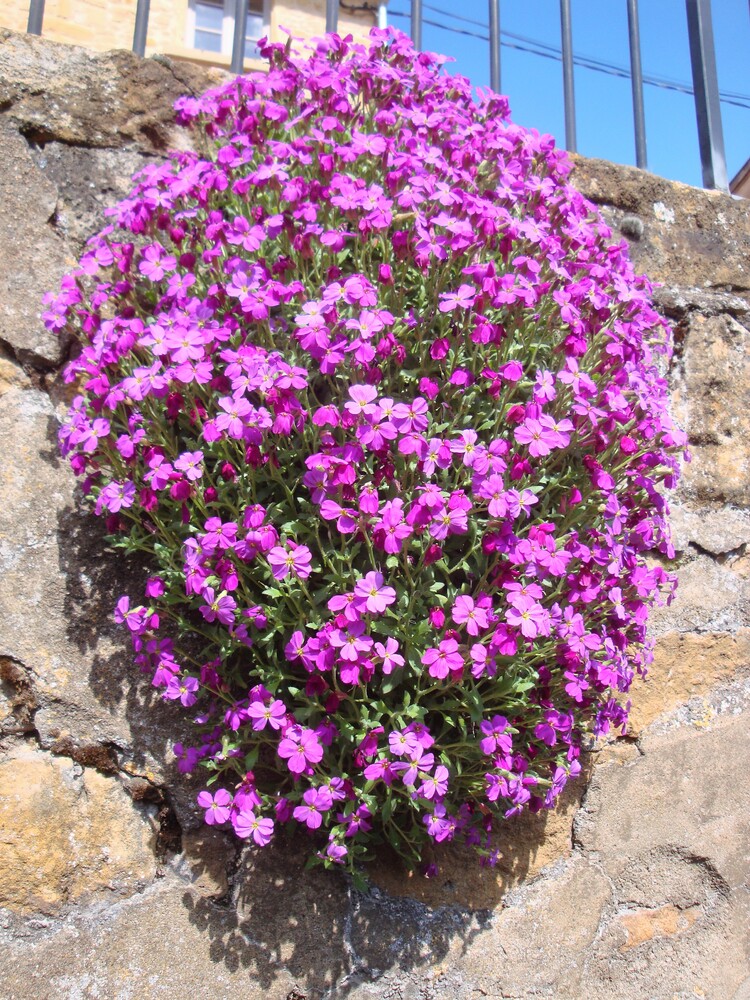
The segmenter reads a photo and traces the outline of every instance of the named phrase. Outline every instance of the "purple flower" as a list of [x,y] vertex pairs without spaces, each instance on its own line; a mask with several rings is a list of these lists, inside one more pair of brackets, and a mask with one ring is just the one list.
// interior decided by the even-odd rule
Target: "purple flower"
[[458,644],[455,639],[449,638],[442,641],[438,647],[429,647],[422,656],[422,662],[428,669],[428,674],[437,679],[444,679],[449,673],[460,674],[463,669],[464,661],[458,649]]
[[232,823],[234,830],[238,837],[245,839],[252,837],[253,841],[259,846],[266,846],[272,838],[274,831],[274,822],[269,818],[257,817],[253,811],[240,811],[232,815]]
[[196,693],[199,688],[199,682],[197,678],[190,676],[179,677],[171,676],[168,681],[163,696],[166,700],[175,700],[179,699],[183,706],[188,707],[192,705],[197,701],[197,697]]
[[298,545],[288,550],[281,546],[275,546],[266,555],[274,577],[279,580],[287,577],[291,571],[301,579],[305,579],[310,576],[311,570],[312,553],[306,545]]
[[355,584],[354,593],[359,604],[364,606],[366,611],[373,614],[383,614],[389,606],[396,601],[396,591],[392,588],[384,585],[384,577],[380,572],[372,571],[367,574]]
[[202,594],[206,603],[200,606],[200,610],[205,620],[211,623],[217,621],[222,624],[229,625],[233,623],[235,610],[237,606],[236,601],[228,594],[221,592],[217,595],[212,587],[206,587]]
[[126,624],[129,630],[134,633],[138,634],[144,631],[146,627],[147,609],[141,606],[136,608],[130,609],[129,597],[125,595],[118,600],[114,614],[115,621],[119,624]]
[[205,822],[210,825],[221,824],[225,823],[230,817],[230,809],[232,802],[232,795],[225,789],[218,789],[214,795],[207,791],[200,792],[197,797],[197,802],[200,807],[206,810],[205,817]]
[[293,816],[298,822],[303,823],[310,829],[316,829],[321,826],[324,813],[332,807],[333,801],[330,790],[325,786],[315,789],[308,789],[303,796],[303,804],[294,808]]
[[285,736],[279,743],[278,752],[279,756],[287,761],[287,766],[292,773],[297,775],[301,774],[312,764],[319,763],[323,756],[323,748],[314,733],[309,730],[302,730],[297,738],[292,735]]

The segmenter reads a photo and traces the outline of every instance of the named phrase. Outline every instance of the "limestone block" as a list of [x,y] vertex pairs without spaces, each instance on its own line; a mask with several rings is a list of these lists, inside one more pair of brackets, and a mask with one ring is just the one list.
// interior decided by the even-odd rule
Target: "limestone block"
[[149,680],[138,674],[125,638],[112,620],[112,610],[121,592],[139,593],[140,576],[136,568],[106,550],[101,521],[76,510],[73,476],[57,453],[55,412],[48,396],[39,390],[13,388],[0,397],[0,451],[4,457],[0,483],[0,654],[23,666],[32,680],[37,703],[34,723],[45,748],[72,742],[79,745],[114,744],[139,767],[157,781],[170,757],[169,744],[181,738],[181,726],[188,727],[188,720],[161,703],[149,690]]
[[8,118],[30,139],[38,143],[57,140],[72,145],[117,149],[137,143],[143,152],[163,152],[175,138],[173,102],[183,94],[201,92],[227,75],[216,71],[210,71],[190,63],[174,63],[164,58],[140,59],[128,51],[96,53],[75,46],[59,44],[30,35],[15,34],[0,28],[0,105],[4,106]]
[[64,344],[60,338],[46,331],[39,318],[42,308],[42,295],[49,290],[56,290],[62,275],[71,262],[67,256],[64,242],[53,227],[58,194],[55,187],[39,170],[32,159],[26,141],[5,121],[0,124],[0,144],[3,150],[3,168],[0,172],[0,342],[9,345],[20,361],[32,361],[48,368],[61,360]]
[[137,810],[116,779],[82,767],[68,760],[24,745],[10,753],[0,765],[0,906],[24,912],[47,910],[100,890],[126,895],[144,888],[154,877],[156,864],[153,849],[154,831],[143,812]]
[[577,156],[570,183],[601,207],[615,229],[625,217],[636,216],[643,224],[642,236],[631,243],[630,252],[637,270],[648,274],[652,280],[690,288],[728,286],[743,289],[750,287],[750,201],[730,198],[723,194],[669,181],[635,168]]
[[750,629],[744,627],[733,633],[699,633],[671,631],[662,635],[657,642],[654,661],[645,680],[636,680],[629,694],[632,705],[629,719],[628,734],[635,738],[658,718],[697,697],[705,697],[720,684],[750,674]]
[[731,565],[721,563],[705,555],[701,555],[684,563],[679,569],[677,592],[670,606],[654,608],[649,621],[650,635],[657,636],[669,631],[722,631],[731,632],[750,623],[750,586],[747,580],[734,572]]
[[670,513],[673,541],[676,551],[683,552],[691,545],[714,556],[722,556],[732,554],[750,542],[750,513],[728,507],[718,509],[706,508],[691,509],[680,503],[672,503]]
[[575,823],[576,838],[586,854],[596,857],[614,879],[623,876],[630,859],[666,852],[673,858],[695,858],[725,892],[741,887],[750,876],[750,836],[746,819],[750,805],[750,772],[746,766],[734,767],[734,762],[747,761],[750,754],[750,731],[747,714],[717,720],[708,730],[680,728],[661,735],[646,733],[640,738],[644,754],[623,767],[609,766],[595,770],[582,810],[578,812]]
[[692,461],[684,467],[680,495],[698,503],[727,502],[741,507],[750,505],[750,330],[729,315],[706,317],[696,313],[691,315],[687,322],[685,338],[674,377],[673,410],[678,423],[689,433]]

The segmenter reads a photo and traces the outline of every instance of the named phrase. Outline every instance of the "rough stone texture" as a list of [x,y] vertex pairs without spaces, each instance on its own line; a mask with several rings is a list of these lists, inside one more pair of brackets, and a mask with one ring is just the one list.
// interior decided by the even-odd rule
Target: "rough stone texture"
[[52,141],[85,148],[113,149],[136,148],[145,153],[163,153],[170,144],[184,142],[184,136],[174,128],[172,104],[182,94],[199,92],[222,78],[222,72],[160,57],[141,59],[126,51],[98,53],[77,47],[52,43],[30,35],[23,35],[0,29],[0,104],[7,118],[28,140],[38,143]]
[[729,314],[706,317],[699,313],[693,313],[680,324],[684,336],[678,356],[674,380],[674,411],[681,423],[691,430],[692,460],[685,469],[683,495],[692,501],[706,504],[723,502],[746,507],[750,499],[750,329],[746,318],[742,321]]
[[3,150],[3,169],[0,173],[0,318],[0,342],[10,347],[21,361],[32,359],[36,362],[51,366],[60,361],[64,347],[60,339],[48,333],[38,320],[43,293],[59,281],[60,273],[71,259],[66,257],[65,245],[55,230],[57,188],[36,168],[26,142],[6,120],[0,127],[0,140]]
[[674,631],[667,632],[660,637],[655,649],[655,658],[645,682],[640,685],[634,694],[628,729],[630,737],[635,737],[662,715],[698,699],[704,699],[724,682],[750,675],[750,629],[742,628],[735,632],[709,632],[705,633]]
[[22,746],[9,752],[0,763],[0,906],[25,913],[43,911],[104,889],[111,895],[132,894],[154,881],[156,866],[153,845],[155,834],[147,818],[133,810],[119,781],[66,759],[41,752],[33,747]]
[[558,813],[508,823],[503,859],[493,872],[452,848],[439,855],[441,874],[430,882],[409,877],[384,854],[371,869],[372,889],[360,895],[336,872],[304,871],[305,837],[256,852],[198,824],[191,781],[175,772],[168,749],[187,725],[182,715],[153,700],[133,671],[125,639],[110,620],[115,599],[140,581],[143,568],[106,555],[99,526],[75,512],[72,476],[56,456],[56,419],[69,393],[56,377],[67,347],[44,334],[37,319],[41,291],[54,287],[109,203],[126,192],[130,173],[176,140],[170,106],[180,92],[207,87],[213,80],[198,68],[118,53],[103,55],[0,32],[0,146],[4,154],[0,216],[0,771],[0,996],[21,1000],[194,996],[281,1000],[427,1000],[513,997],[750,1000],[748,785],[750,696],[750,504],[748,497],[750,275],[748,203],[678,185],[629,168],[578,159],[571,181],[600,205],[615,234],[627,237],[636,266],[664,284],[657,295],[661,310],[676,323],[676,351],[670,375],[676,413],[689,431],[693,457],[675,501],[675,544],[681,584],[677,600],[655,616],[656,659],[648,681],[634,687],[630,735],[598,745]]
[[[623,234],[631,243],[631,255],[639,269],[667,287],[680,286],[684,289],[720,289],[740,292],[750,290],[750,230],[748,226],[748,201],[731,199],[717,192],[705,191],[667,180],[640,170],[596,159],[585,159],[576,156],[572,183],[587,197],[600,206],[616,235]],[[622,227],[626,220],[637,219],[641,225],[634,227],[631,220]],[[684,293],[689,300],[690,291]]]

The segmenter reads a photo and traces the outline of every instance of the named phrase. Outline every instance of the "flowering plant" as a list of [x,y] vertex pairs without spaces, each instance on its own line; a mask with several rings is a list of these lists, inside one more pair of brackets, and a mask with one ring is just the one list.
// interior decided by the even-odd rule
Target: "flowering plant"
[[302,58],[283,45],[264,46],[271,68],[176,104],[180,122],[193,128],[199,149],[147,167],[46,309],[48,327],[73,332],[81,347],[64,376],[80,386],[60,435],[61,445],[118,547],[147,554],[153,569],[142,604],[122,596],[115,616],[131,633],[137,661],[164,697],[198,711],[195,745],[175,747],[181,771],[203,768],[207,787],[197,796],[208,824],[231,824],[238,836],[265,846],[280,823],[321,831],[313,851],[324,864],[354,866],[373,842],[387,840],[413,864],[431,843],[460,837],[493,862],[492,819],[552,806],[578,764],[585,738],[625,726],[628,706],[618,696],[650,662],[645,626],[650,606],[674,581],[647,552],[671,554],[662,487],[674,485],[683,434],[673,426],[656,360],[668,354],[668,331],[649,301],[650,288],[590,204],[565,181],[571,165],[549,138],[510,123],[506,98],[485,91],[475,104],[468,81],[440,73],[442,58],[414,51],[405,35],[374,30],[368,48],[329,35]]

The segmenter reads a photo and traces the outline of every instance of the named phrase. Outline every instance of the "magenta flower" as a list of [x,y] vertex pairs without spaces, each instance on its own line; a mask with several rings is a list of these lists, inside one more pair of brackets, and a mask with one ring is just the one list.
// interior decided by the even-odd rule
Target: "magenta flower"
[[417,736],[412,732],[407,730],[392,732],[389,736],[389,745],[390,751],[393,755],[411,757],[421,749]]
[[203,451],[196,451],[194,452],[185,452],[178,457],[174,464],[175,469],[182,472],[189,481],[194,482],[201,478],[203,474],[202,462],[203,462]]
[[253,721],[253,729],[259,731],[263,729],[268,725],[275,730],[281,729],[286,718],[287,711],[283,702],[276,698],[272,703],[268,705],[261,701],[255,701],[250,704],[247,710],[248,715]]
[[433,775],[424,775],[422,783],[418,791],[420,796],[427,799],[441,798],[447,794],[448,786],[449,772],[445,766],[439,765],[436,769]]
[[233,829],[239,838],[246,839],[251,837],[258,846],[266,846],[272,838],[274,831],[274,822],[269,818],[257,817],[253,811],[241,811],[231,816]]
[[382,669],[384,674],[388,675],[392,673],[394,669],[404,666],[405,661],[403,656],[399,652],[400,647],[397,641],[391,637],[387,637],[385,644],[377,642],[374,645],[374,652],[382,661]]
[[330,634],[329,638],[331,646],[338,651],[339,659],[354,663],[373,648],[373,641],[370,636],[365,634],[365,623],[359,620],[350,623],[346,628],[334,629]]
[[334,800],[328,787],[323,786],[316,789],[308,789],[303,796],[303,805],[297,806],[293,811],[293,816],[298,822],[303,823],[310,829],[316,829],[321,826],[324,813],[331,809]]
[[542,424],[540,420],[529,417],[524,423],[515,429],[514,436],[518,443],[528,445],[529,452],[533,457],[547,456],[556,445],[557,437],[555,432]]
[[529,597],[519,596],[512,607],[506,611],[506,621],[512,626],[519,628],[524,637],[532,639],[548,630],[549,615],[542,606]]
[[396,591],[392,588],[384,585],[384,577],[380,572],[372,571],[355,584],[354,593],[359,605],[364,607],[367,612],[374,614],[383,614],[389,606],[396,601]]
[[291,573],[295,574],[301,579],[305,579],[310,576],[311,570],[312,553],[306,545],[298,545],[288,550],[281,546],[275,546],[268,552],[266,557],[272,570],[273,576],[277,579],[284,579]]
[[469,595],[460,595],[453,604],[452,615],[454,622],[459,625],[464,624],[468,635],[476,636],[482,631],[489,627],[489,622],[487,612],[483,607],[478,606]]
[[471,285],[463,284],[454,292],[441,294],[439,308],[440,312],[451,312],[457,309],[470,309],[474,303],[476,296],[476,291]]
[[232,795],[225,789],[219,788],[214,795],[207,791],[200,792],[197,797],[197,802],[200,807],[206,810],[205,817],[205,822],[209,825],[224,824],[230,817],[230,809],[232,802]]
[[[300,730],[299,736],[288,735],[281,740],[277,751],[280,757],[287,761],[287,766],[292,773],[298,775],[303,773],[309,766],[321,762],[323,755],[323,749],[316,735],[311,730]],[[290,735],[294,730],[290,730]]]
[[358,416],[370,417],[377,414],[378,408],[375,402],[377,395],[377,391],[375,387],[367,385],[354,385],[349,390],[349,394],[350,400],[346,402],[345,408],[351,415]]
[[464,661],[458,649],[458,644],[455,639],[449,638],[442,641],[437,648],[432,646],[426,650],[422,657],[422,662],[428,669],[428,674],[437,679],[444,679],[450,673],[460,674],[464,665]]

